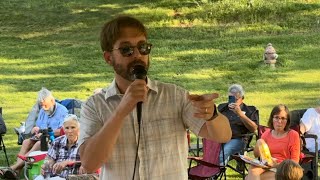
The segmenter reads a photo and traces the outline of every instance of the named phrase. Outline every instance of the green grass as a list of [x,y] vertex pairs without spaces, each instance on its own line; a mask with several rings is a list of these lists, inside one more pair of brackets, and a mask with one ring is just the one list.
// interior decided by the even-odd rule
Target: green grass
[[[319,60],[320,38],[320,0],[288,0],[284,1],[270,0],[255,0],[252,9],[246,5],[247,0],[234,1],[230,0],[189,0],[159,0],[155,1],[139,0],[121,0],[115,1],[107,0],[70,0],[66,1],[58,0],[30,1],[12,0],[1,0],[0,8],[0,101],[9,131],[5,137],[5,142],[12,163],[19,149],[12,128],[18,126],[20,121],[24,121],[36,98],[37,92],[44,86],[53,91],[54,95],[59,99],[70,98],[76,98],[84,100],[97,88],[106,86],[111,82],[113,75],[112,69],[103,61],[99,41],[99,33],[102,26],[105,21],[119,14],[128,14],[137,17],[147,24],[149,31],[149,39],[153,46],[151,61],[150,78],[177,84],[189,90],[193,93],[202,93],[217,92],[221,94],[217,104],[227,100],[227,87],[233,83],[241,83],[246,90],[245,103],[259,107],[261,123],[266,125],[266,120],[273,106],[280,103],[287,104],[290,109],[306,108],[315,106],[319,98],[320,80],[320,65]],[[276,70],[263,65],[262,57],[265,48],[269,41],[273,44],[279,56]],[[0,165],[4,164],[1,152]],[[231,180],[236,175],[228,173]]]

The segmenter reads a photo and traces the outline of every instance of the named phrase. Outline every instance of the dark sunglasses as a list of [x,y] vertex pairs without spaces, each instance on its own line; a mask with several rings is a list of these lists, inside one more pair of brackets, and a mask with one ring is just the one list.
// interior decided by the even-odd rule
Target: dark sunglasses
[[119,50],[122,55],[122,56],[127,57],[128,57],[132,56],[134,52],[134,48],[137,47],[138,50],[141,55],[148,55],[150,53],[152,45],[151,43],[143,42],[142,43],[138,43],[137,46],[135,46],[125,45],[125,46],[113,49],[111,50]]

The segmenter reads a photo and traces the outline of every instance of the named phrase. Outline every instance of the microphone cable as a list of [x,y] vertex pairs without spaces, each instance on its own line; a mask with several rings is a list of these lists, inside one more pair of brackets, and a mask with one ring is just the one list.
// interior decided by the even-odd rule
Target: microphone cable
[[[136,110],[137,114],[138,126],[139,130],[138,131],[138,142],[136,152],[134,167],[133,175],[132,180],[134,180],[135,176],[136,167],[137,163],[138,155],[139,148],[141,135],[141,122],[142,106],[142,102],[138,102],[137,105]],[[133,68],[131,72],[134,76],[134,79],[144,79],[146,82],[146,79],[147,71],[143,65],[136,64]]]
[[137,164],[138,154],[140,142],[141,132],[141,112],[142,111],[138,112],[139,111],[137,108],[137,112],[138,126],[138,142],[136,150],[136,154],[135,159],[134,168],[132,180],[134,180],[135,176],[136,166]]

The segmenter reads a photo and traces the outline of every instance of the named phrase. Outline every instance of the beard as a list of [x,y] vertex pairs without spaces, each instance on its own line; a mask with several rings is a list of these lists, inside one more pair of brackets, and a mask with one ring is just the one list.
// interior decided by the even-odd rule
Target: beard
[[50,116],[54,111],[55,105],[52,105],[48,110],[44,110],[47,115]]
[[122,64],[117,64],[113,57],[112,64],[113,68],[115,72],[123,78],[129,81],[133,82],[135,80],[134,75],[132,72],[134,66],[137,65],[143,65],[146,69],[146,71],[148,71],[150,62],[149,61],[149,57],[148,55],[148,60],[146,65],[142,60],[136,59],[127,65],[126,67]]

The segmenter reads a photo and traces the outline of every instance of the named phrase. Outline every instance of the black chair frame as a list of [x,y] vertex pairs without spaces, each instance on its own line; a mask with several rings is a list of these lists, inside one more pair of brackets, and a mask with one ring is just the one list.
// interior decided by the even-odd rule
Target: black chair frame
[[[0,134],[0,150],[4,150],[3,151],[5,155],[6,160],[8,167],[10,166],[9,161],[7,154],[6,149],[4,142],[3,137],[5,134]],[[2,107],[0,107],[0,116],[2,116]]]

